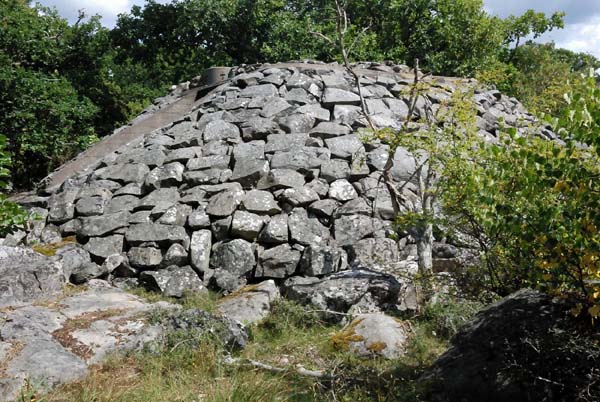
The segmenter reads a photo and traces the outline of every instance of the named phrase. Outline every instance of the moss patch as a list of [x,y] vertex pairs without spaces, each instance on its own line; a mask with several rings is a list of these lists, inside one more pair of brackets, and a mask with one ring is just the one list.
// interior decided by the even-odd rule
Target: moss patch
[[330,337],[330,341],[334,349],[345,351],[349,349],[350,343],[355,342],[359,342],[364,340],[364,338],[356,333],[356,328],[364,319],[360,318],[356,318],[347,326]]
[[64,238],[59,242],[44,244],[35,245],[31,248],[36,252],[49,257],[55,256],[57,251],[58,250],[70,244],[77,243],[76,236],[69,236]]

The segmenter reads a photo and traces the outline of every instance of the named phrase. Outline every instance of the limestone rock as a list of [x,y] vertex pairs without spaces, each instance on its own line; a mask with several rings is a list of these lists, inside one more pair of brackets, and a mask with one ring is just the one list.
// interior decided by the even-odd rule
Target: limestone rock
[[236,293],[226,297],[220,301],[216,311],[226,317],[245,324],[252,324],[258,322],[263,319],[269,314],[272,302],[280,298],[280,293],[273,280],[268,280],[256,285],[249,286],[241,289]]

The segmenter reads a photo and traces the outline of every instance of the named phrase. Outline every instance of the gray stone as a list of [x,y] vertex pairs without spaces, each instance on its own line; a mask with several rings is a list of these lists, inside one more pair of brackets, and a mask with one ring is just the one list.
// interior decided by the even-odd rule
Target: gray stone
[[399,261],[399,252],[397,243],[393,239],[385,238],[378,239],[370,238],[357,241],[348,247],[348,255],[350,264],[371,269],[371,270],[384,272],[389,271],[387,268]]
[[216,241],[220,241],[225,240],[229,237],[232,221],[232,216],[227,216],[227,217],[220,219],[215,220],[211,225],[211,229],[213,237]]
[[197,147],[192,147],[175,149],[169,152],[165,160],[166,163],[174,162],[187,163],[188,160],[198,157],[202,156],[202,147],[196,146]]
[[59,227],[60,233],[61,231],[62,236],[68,236],[76,234],[81,228],[81,221],[78,219],[73,219],[66,222]]
[[205,341],[207,337],[213,337],[222,342],[229,349],[241,349],[245,347],[248,341],[248,334],[246,328],[239,321],[223,316],[215,316],[203,310],[197,309],[189,309],[176,312],[165,318],[162,323],[162,327],[169,333],[180,334],[181,338],[189,339],[192,347],[199,346]]
[[330,117],[330,113],[328,109],[323,108],[317,103],[311,104],[302,106],[296,109],[296,112],[299,113],[304,114],[313,118],[318,121],[329,121]]
[[244,188],[255,187],[260,179],[268,173],[269,169],[269,162],[263,159],[242,159],[236,161],[230,181],[239,182]]
[[83,284],[87,282],[92,279],[100,278],[108,274],[106,267],[97,264],[93,262],[88,262],[83,264],[77,268],[73,270],[69,279],[72,283],[77,284]]
[[265,153],[283,152],[287,152],[304,146],[308,138],[308,134],[272,134],[267,137],[267,143],[265,146]]
[[212,243],[212,235],[210,230],[198,230],[193,233],[191,239],[190,248],[191,266],[201,272],[206,272],[209,267],[210,258]]
[[233,149],[233,158],[235,161],[245,159],[264,159],[265,149],[265,143],[262,139],[238,144],[236,144]]
[[56,260],[37,253],[29,249],[0,246],[0,307],[52,297],[62,290],[65,280],[65,274],[63,270],[63,264]]
[[241,289],[241,291],[234,296],[227,297],[221,300],[217,308],[218,312],[229,319],[235,320],[244,324],[252,324],[260,321],[269,315],[272,303],[281,297],[278,288],[272,280],[268,280],[256,285]]
[[227,181],[231,176],[231,170],[213,169],[205,169],[207,170],[193,171],[188,171],[184,173],[184,180],[190,185],[194,186],[198,185],[211,184],[218,184]]
[[166,203],[172,205],[178,202],[180,198],[180,194],[177,188],[162,188],[153,191],[145,197],[140,200],[134,210],[151,210],[157,205]]
[[336,210],[334,215],[335,219],[345,215],[359,215],[372,216],[372,209],[369,205],[364,198],[355,198],[345,203]]
[[338,179],[348,179],[350,176],[350,167],[347,161],[340,159],[331,159],[331,160],[323,162],[321,166],[321,172],[320,177],[330,183]]
[[309,276],[317,276],[329,274],[343,270],[347,268],[347,261],[346,254],[340,247],[314,244],[305,248],[299,265],[299,273]]
[[189,215],[192,211],[192,207],[188,205],[182,204],[177,204],[168,208],[156,222],[160,224],[173,225],[183,226],[186,224]]
[[215,268],[221,268],[237,276],[241,276],[251,272],[256,264],[254,252],[252,244],[242,239],[235,239],[227,242],[216,244],[213,248],[210,259],[211,266]]
[[149,172],[148,165],[132,163],[130,164],[118,164],[112,165],[96,170],[93,175],[95,178],[115,181],[121,183],[143,183],[146,176]]
[[285,278],[294,274],[300,260],[301,254],[299,251],[295,250],[288,244],[281,244],[281,245],[268,249],[266,249],[259,253],[259,259],[256,271],[256,277]]
[[308,211],[320,217],[326,218],[330,218],[333,214],[340,204],[338,201],[330,199],[326,199],[324,200],[320,200],[313,203],[308,206]]
[[350,169],[351,169],[350,176],[350,180],[354,182],[368,176],[370,173],[370,169],[367,162],[366,152],[364,148],[359,148],[359,150],[352,155]]
[[199,208],[193,211],[188,215],[188,219],[187,223],[190,229],[194,230],[205,229],[210,227],[210,218],[203,207],[199,207]]
[[143,269],[149,269],[158,267],[162,261],[162,255],[161,250],[156,248],[150,247],[132,247],[127,253],[128,260],[132,267]]
[[61,242],[62,238],[61,233],[58,227],[52,224],[49,224],[43,228],[40,235],[40,241],[45,244]]
[[338,124],[334,122],[321,122],[309,132],[312,137],[318,137],[324,139],[330,138],[337,137],[350,134],[351,128],[345,125]]
[[210,156],[200,157],[189,160],[186,165],[186,169],[191,170],[216,169],[225,169],[229,168],[230,162],[230,155],[212,155]]
[[152,221],[150,217],[151,213],[151,211],[140,211],[133,213],[130,215],[129,224],[146,223],[152,223]]
[[241,124],[241,128],[243,133],[243,137],[245,141],[265,139],[268,135],[280,131],[278,124],[271,119],[259,117],[255,117]]
[[165,254],[162,261],[162,266],[168,267],[172,265],[181,266],[188,264],[189,257],[188,253],[182,245],[176,243],[171,245]]
[[[313,308],[346,313],[355,305],[366,299],[383,309],[387,304],[396,305],[401,286],[392,276],[367,270],[348,270],[332,274],[323,278],[309,277],[291,277],[284,282],[282,291],[286,298],[308,305],[312,304]],[[335,321],[340,321],[343,317],[336,314],[325,314],[325,318]]]
[[315,192],[322,198],[326,197],[328,193],[329,189],[329,187],[328,182],[321,178],[317,178],[319,179],[314,179],[308,183],[307,182],[306,187],[311,189]]
[[260,113],[261,116],[266,118],[274,116],[293,107],[293,105],[278,97],[271,100],[265,104]]
[[303,147],[286,152],[276,152],[271,160],[271,169],[288,169],[295,170],[305,175],[312,172],[313,169],[318,169],[324,161],[329,159],[329,153],[325,152],[323,148]]
[[210,198],[206,211],[210,216],[224,217],[232,215],[243,199],[244,195],[244,190],[229,190],[218,193]]
[[381,356],[387,359],[397,359],[403,356],[406,352],[408,348],[411,334],[410,325],[394,318],[381,313],[372,313],[363,315],[355,319],[342,329],[345,333],[351,332],[352,339],[348,344],[349,351],[354,354],[360,357],[366,357]]
[[240,97],[254,98],[260,96],[267,97],[271,96],[272,97],[278,95],[277,87],[271,84],[265,84],[261,85],[255,85],[249,86],[243,89],[240,93]]
[[261,216],[248,212],[239,210],[234,212],[231,228],[231,233],[233,236],[242,238],[253,242],[257,237],[264,224],[264,220]]
[[220,268],[218,268],[204,273],[205,282],[208,278],[210,286],[226,292],[233,292],[237,290],[242,288],[247,282],[246,278],[240,277],[225,270]]
[[330,237],[329,230],[319,222],[319,220],[315,218],[309,218],[306,210],[299,208],[295,208],[289,216],[288,223],[291,239],[293,241],[303,245],[322,244],[328,241]]
[[190,266],[179,266],[173,265],[158,271],[145,271],[140,274],[140,279],[141,283],[150,289],[160,291],[164,296],[171,297],[180,298],[189,293],[208,292],[204,286],[202,281]]
[[148,242],[155,242],[158,244],[168,246],[173,243],[177,243],[181,244],[185,247],[187,247],[189,243],[189,238],[184,228],[180,226],[170,225],[164,225],[151,223],[149,224],[139,224],[131,225],[127,230],[125,234],[125,238],[130,245],[135,246]]
[[271,169],[269,173],[261,178],[257,184],[258,189],[265,190],[270,190],[272,191],[285,188],[291,188],[302,187],[305,182],[305,176],[292,169]]
[[182,203],[191,205],[196,206],[203,204],[207,200],[205,199],[207,192],[200,186],[196,186],[181,192],[181,197],[179,201]]
[[78,190],[70,189],[72,190],[66,190],[52,195],[48,200],[48,222],[57,223],[62,223],[67,221],[73,219],[75,211],[75,201],[78,191]]
[[139,197],[132,195],[120,195],[122,196],[117,196],[111,199],[107,206],[105,208],[105,213],[115,213],[123,211],[132,211],[136,208],[140,201]]
[[281,128],[287,133],[305,133],[309,132],[314,125],[316,120],[313,116],[306,114],[295,113],[290,115],[282,117],[278,121]]
[[288,214],[280,214],[278,215],[272,216],[259,235],[259,241],[262,243],[273,244],[286,243],[288,240]]
[[159,149],[139,149],[127,152],[122,154],[117,157],[116,162],[118,164],[142,164],[151,167],[161,166],[165,160],[165,154]]
[[94,237],[90,238],[88,242],[84,245],[84,249],[94,256],[102,258],[106,258],[113,254],[120,254],[123,250],[123,243],[124,237],[121,235],[111,235],[113,236],[101,237]]
[[86,237],[94,237],[103,236],[111,233],[120,228],[128,226],[130,216],[129,212],[125,211],[111,214],[105,214],[101,216],[85,217],[81,219],[81,227],[78,233],[79,236]]
[[364,146],[356,134],[352,134],[350,135],[342,136],[333,138],[325,139],[325,143],[331,152],[331,156],[344,159],[351,159],[354,154],[359,151]]
[[352,126],[358,121],[366,123],[366,120],[362,112],[362,108],[358,106],[344,105],[335,105],[333,112],[334,121],[339,123],[348,125]]
[[339,179],[331,183],[329,187],[329,197],[337,200],[343,202],[351,200],[358,197],[358,195],[351,183],[344,179]]
[[334,221],[334,236],[337,242],[342,246],[348,246],[366,237],[373,235],[374,230],[372,218],[362,215],[354,215],[350,216],[343,216]]
[[251,190],[246,193],[242,201],[242,207],[247,211],[259,214],[275,215],[280,213],[281,209],[278,205],[273,196],[270,192],[266,191],[258,190]]
[[202,148],[202,155],[206,157],[206,156],[217,155],[225,155],[229,154],[230,148],[228,144],[223,141],[215,140],[217,141],[211,141],[206,143]]
[[323,94],[322,103],[324,105],[327,107],[332,106],[336,104],[351,105],[360,105],[360,97],[352,92],[337,88],[326,87]]
[[118,270],[128,263],[126,256],[122,254],[112,254],[107,257],[104,261],[102,265],[102,269],[106,271],[109,274],[113,274],[117,270]]
[[101,189],[98,195],[88,197],[80,198],[75,205],[75,208],[78,215],[84,216],[101,215],[104,213],[106,205],[111,200],[112,194],[109,190]]
[[300,188],[294,188],[286,189],[282,192],[281,196],[281,200],[287,203],[293,207],[306,206],[314,202],[315,201],[319,200],[319,195],[313,190],[305,186]]
[[221,120],[215,120],[208,123],[205,127],[203,131],[203,137],[205,142],[213,141],[218,140],[237,140],[241,139],[240,135],[240,131],[238,127],[231,123]]
[[91,261],[90,255],[83,247],[76,243],[72,243],[60,248],[56,252],[56,257],[59,261],[62,266],[62,269],[64,273],[64,278],[69,278],[72,272],[80,267],[86,263],[92,262]]
[[386,165],[387,161],[389,157],[389,150],[387,145],[381,145],[366,154],[366,162],[368,166],[375,170],[383,170]]

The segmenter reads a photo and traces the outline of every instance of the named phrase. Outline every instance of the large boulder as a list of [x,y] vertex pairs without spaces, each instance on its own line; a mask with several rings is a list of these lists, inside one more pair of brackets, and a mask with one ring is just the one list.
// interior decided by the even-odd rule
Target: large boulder
[[[575,319],[569,311],[573,306],[563,301],[557,301],[546,295],[532,290],[523,289],[482,310],[452,339],[451,346],[423,376],[422,380],[430,384],[429,401],[510,401],[514,402],[596,400],[600,397],[600,378],[597,370],[600,365],[600,348],[595,340],[581,329],[590,324],[588,320]],[[580,395],[586,395],[590,399],[580,399]]]

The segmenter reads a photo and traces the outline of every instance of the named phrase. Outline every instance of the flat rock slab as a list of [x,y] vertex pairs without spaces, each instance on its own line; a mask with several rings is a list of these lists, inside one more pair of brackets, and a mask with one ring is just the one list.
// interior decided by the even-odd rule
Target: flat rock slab
[[42,302],[21,304],[17,307],[7,307],[0,310],[0,320],[3,324],[0,328],[0,402],[13,401],[18,395],[26,381],[35,386],[47,389],[85,376],[88,371],[88,366],[98,362],[108,354],[117,351],[136,349],[148,342],[157,339],[161,333],[160,327],[147,324],[146,313],[158,308],[173,308],[167,303],[150,304],[135,296],[109,286],[104,281],[92,281],[88,289],[69,297],[61,296]]
[[270,312],[271,307],[271,303],[280,298],[280,293],[273,280],[268,280],[255,285],[250,285],[240,289],[221,299],[217,308],[217,311],[228,318],[236,320],[244,324],[250,324],[258,322],[267,317]]

